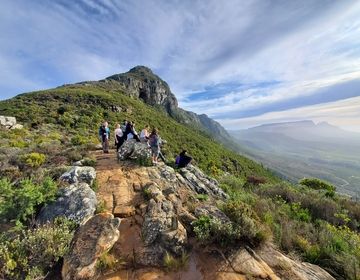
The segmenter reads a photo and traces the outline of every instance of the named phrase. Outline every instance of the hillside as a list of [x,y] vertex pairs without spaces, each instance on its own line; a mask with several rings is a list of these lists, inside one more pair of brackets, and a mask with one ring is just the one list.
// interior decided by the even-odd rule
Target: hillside
[[221,172],[228,172],[244,177],[256,174],[274,179],[270,172],[266,170],[256,163],[246,158],[236,154],[226,149],[219,143],[211,139],[203,132],[181,124],[171,118],[164,112],[146,104],[140,100],[129,97],[125,94],[109,92],[96,85],[89,86],[85,85],[73,85],[45,91],[24,94],[0,103],[0,115],[15,116],[19,122],[26,124],[29,128],[38,129],[44,124],[51,124],[56,126],[52,129],[62,134],[65,140],[76,142],[78,138],[82,144],[97,142],[97,131],[100,124],[104,119],[108,120],[113,130],[115,123],[119,123],[126,119],[134,121],[139,132],[144,125],[148,124],[152,127],[158,127],[161,135],[168,143],[164,148],[164,154],[171,160],[184,148],[192,155],[202,169],[214,174]]
[[171,91],[167,83],[158,76],[152,72],[152,70],[144,66],[136,66],[127,72],[120,74],[116,74],[99,81],[82,82],[77,85],[94,86],[116,94],[125,94],[131,97],[139,99],[143,101],[147,104],[156,107],[165,112],[171,117],[177,121],[204,132],[211,137],[227,145],[234,146],[235,144],[226,131],[221,125],[204,114],[200,115],[189,111],[184,110],[178,107],[178,103],[176,97]]
[[243,153],[260,162],[261,162],[287,179],[296,182],[304,177],[316,177],[330,182],[335,185],[340,192],[348,194],[354,197],[359,197],[360,193],[359,187],[360,181],[358,175],[360,168],[360,135],[356,133],[346,131],[324,122],[317,124],[311,121],[300,121],[302,122],[279,123],[263,125],[245,130],[235,131],[231,133],[233,137],[237,139],[238,143],[242,148]]
[[[58,88],[23,94],[11,99],[0,102],[0,116],[16,117],[18,124],[0,126],[0,262],[0,278],[9,279],[146,279],[235,279],[239,280],[262,279],[358,279],[360,268],[360,204],[335,193],[333,187],[319,180],[309,179],[296,186],[282,181],[261,165],[228,149],[208,135],[209,130],[171,115],[177,110],[176,99],[169,90],[161,91],[155,76],[139,81],[128,76],[138,76],[147,69],[139,68],[124,74],[116,75],[101,81],[62,86]],[[167,141],[162,150],[167,160],[154,167],[149,162],[149,150],[145,144],[126,141],[116,161],[115,150],[106,155],[98,151],[98,126],[104,119],[108,120],[113,131],[114,124],[125,119],[135,121],[137,130],[148,124],[159,129],[161,137]],[[194,159],[193,165],[179,169],[174,166],[174,156],[184,147]],[[206,117],[189,112],[182,115],[197,118],[204,124],[213,122]],[[131,86],[124,86],[124,81],[119,84],[116,79],[130,81]]]

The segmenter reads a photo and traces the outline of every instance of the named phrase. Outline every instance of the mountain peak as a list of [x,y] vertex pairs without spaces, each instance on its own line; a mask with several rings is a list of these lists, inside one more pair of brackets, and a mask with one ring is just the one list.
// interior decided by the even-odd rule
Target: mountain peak
[[137,65],[139,66],[136,66],[129,70],[130,73],[134,73],[147,74],[154,74],[152,70],[148,67],[141,65]]

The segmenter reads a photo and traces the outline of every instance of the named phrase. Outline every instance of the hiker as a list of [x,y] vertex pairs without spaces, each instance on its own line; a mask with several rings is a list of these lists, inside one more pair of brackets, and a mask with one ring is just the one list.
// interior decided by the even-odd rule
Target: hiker
[[159,162],[157,162],[160,151],[160,146],[161,140],[159,135],[158,134],[158,130],[155,128],[154,128],[151,133],[149,137],[149,142],[152,153],[152,163],[156,165]]
[[149,127],[147,124],[141,132],[140,135],[140,141],[144,143],[147,143],[149,138],[149,134],[148,129],[149,131]]
[[191,157],[186,155],[187,150],[184,150],[176,157],[175,164],[178,168],[182,168],[187,166],[192,160],[192,158]]
[[109,144],[110,134],[110,130],[108,126],[108,122],[104,121],[102,125],[100,126],[99,131],[99,136],[102,144],[103,152],[105,153],[109,153]]
[[126,130],[126,134],[125,132],[127,138],[126,138],[127,140],[134,139],[138,142],[140,142],[140,139],[135,129],[135,123],[133,122],[129,122],[131,123],[127,126]]
[[121,125],[120,124],[121,131],[122,129],[123,134],[125,134],[126,128],[128,123],[129,122],[125,119]]
[[120,147],[121,147],[125,140],[124,138],[124,134],[120,126],[120,124],[116,124],[116,128],[114,133],[115,137],[116,152],[117,150],[117,153]]

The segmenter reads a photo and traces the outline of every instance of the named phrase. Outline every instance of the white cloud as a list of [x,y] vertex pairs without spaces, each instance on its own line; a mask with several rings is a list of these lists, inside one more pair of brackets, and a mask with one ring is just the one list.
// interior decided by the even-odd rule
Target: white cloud
[[[201,1],[114,1],[110,0],[49,1],[4,0],[0,13],[0,67],[2,74],[0,85],[1,98],[5,89],[13,94],[78,81],[100,79],[112,74],[122,72],[137,64],[149,65],[168,82],[184,107],[199,113],[206,113],[210,115],[224,114],[262,108],[283,101],[312,95],[320,89],[360,78],[360,3],[347,1],[323,1],[307,0],[271,2],[259,0],[239,1],[235,0],[223,1],[210,0],[205,3]],[[191,94],[206,87],[222,83],[235,82],[255,85],[264,81],[277,81],[282,82],[265,88],[234,89],[208,100],[197,101],[191,100]]]
[[360,97],[355,97],[338,101],[309,106],[288,110],[268,113],[255,117],[236,119],[218,119],[218,121],[228,129],[242,129],[268,123],[307,120],[311,120],[318,122],[326,121],[334,125],[336,125],[349,130],[360,132]]

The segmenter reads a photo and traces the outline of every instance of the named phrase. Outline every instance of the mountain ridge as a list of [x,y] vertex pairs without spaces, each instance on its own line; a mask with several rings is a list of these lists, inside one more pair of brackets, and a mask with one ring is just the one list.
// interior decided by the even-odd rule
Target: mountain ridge
[[62,87],[67,87],[77,85],[93,85],[115,92],[115,93],[120,91],[134,98],[139,98],[149,105],[162,108],[173,118],[181,123],[193,126],[205,132],[211,137],[221,142],[226,145],[234,146],[233,140],[225,129],[216,121],[203,114],[198,114],[178,107],[178,102],[175,95],[172,92],[168,84],[157,75],[149,68],[145,66],[136,66],[124,73],[114,74],[98,81],[86,81],[73,84],[67,84]]

